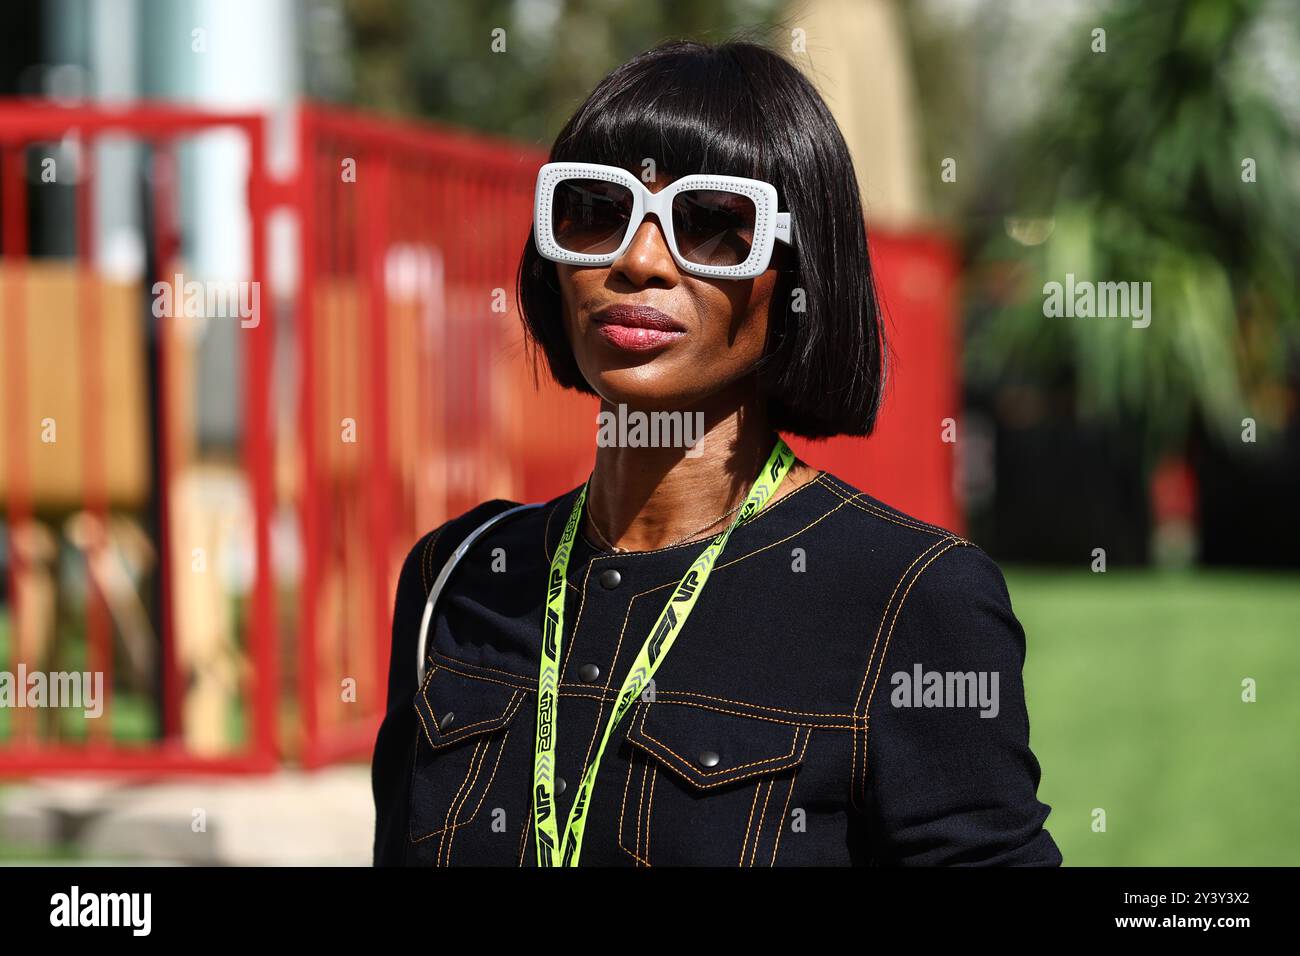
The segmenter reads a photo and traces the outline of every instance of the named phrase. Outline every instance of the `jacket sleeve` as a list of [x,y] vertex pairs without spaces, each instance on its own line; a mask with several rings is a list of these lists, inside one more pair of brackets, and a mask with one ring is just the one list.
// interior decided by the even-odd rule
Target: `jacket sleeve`
[[1036,798],[1041,769],[1029,746],[1029,725],[1022,680],[1026,637],[1013,612],[1003,576],[994,562],[979,548],[962,542],[939,555],[914,580],[901,586],[902,602],[891,634],[887,618],[880,640],[886,646],[868,709],[866,812],[872,862],[878,865],[1061,865],[1061,854],[1044,825],[1051,808]]
[[427,595],[437,571],[432,558],[438,539],[446,528],[446,523],[422,537],[408,553],[399,576],[395,600],[385,713],[376,740],[371,769],[371,779],[376,815],[373,857],[374,866],[404,865],[408,843],[409,785],[411,777],[416,728],[416,716],[412,704],[416,690],[416,656],[420,624]]

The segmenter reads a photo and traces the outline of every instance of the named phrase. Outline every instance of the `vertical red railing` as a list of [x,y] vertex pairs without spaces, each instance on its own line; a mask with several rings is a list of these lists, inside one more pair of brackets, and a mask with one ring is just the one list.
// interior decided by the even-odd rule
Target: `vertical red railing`
[[302,486],[298,496],[300,522],[304,550],[298,612],[299,621],[297,698],[302,721],[304,753],[319,739],[319,719],[313,675],[317,673],[318,602],[312,599],[320,573],[321,540],[317,507],[321,494],[316,427],[318,383],[315,291],[318,279],[324,272],[318,251],[321,217],[322,180],[314,126],[305,117],[300,121],[298,142],[299,172],[298,193],[300,266],[299,289],[295,318],[299,357],[298,432],[300,437]]
[[[27,301],[22,263],[27,254],[26,148],[24,144],[0,142],[0,171],[3,175],[2,233],[5,270],[5,320],[0,330],[8,339],[6,376],[8,387],[10,416],[5,425],[8,435],[16,437],[9,444],[7,486],[8,521],[11,529],[27,526],[32,518],[32,508],[27,438],[31,427],[27,406]],[[28,659],[23,623],[26,612],[18,584],[25,572],[25,550],[10,545],[8,589],[11,609],[9,672],[17,672],[18,664]],[[17,740],[31,735],[30,711],[16,710],[12,732]]]
[[250,217],[251,279],[260,283],[261,314],[255,327],[243,330],[247,336],[247,392],[249,408],[245,425],[245,460],[253,498],[256,575],[253,595],[252,634],[261,639],[251,647],[257,668],[266,668],[262,673],[246,673],[244,682],[252,681],[254,752],[266,765],[274,765],[279,759],[278,741],[279,659],[275,620],[274,577],[270,546],[270,524],[274,506],[272,470],[275,435],[269,388],[274,344],[276,301],[267,261],[266,233],[273,201],[267,175],[264,123],[253,119],[244,124],[249,146],[249,171],[247,189]]
[[[82,412],[87,426],[82,429],[85,483],[85,512],[93,519],[86,523],[88,533],[84,557],[86,583],[86,617],[89,671],[103,674],[106,713],[112,713],[113,666],[108,605],[92,567],[103,560],[108,516],[103,429],[89,426],[100,417],[105,406],[103,366],[99,360],[103,346],[101,299],[98,288],[86,288],[97,284],[94,199],[96,138],[78,139],[78,176],[76,184],[76,244],[79,266],[77,277],[77,303],[81,321],[78,368],[82,385]],[[105,746],[110,728],[108,721],[101,720],[90,723],[91,740],[101,746]]]
[[[298,349],[304,358],[300,405],[304,482],[300,507],[308,556],[301,594],[303,627],[298,657],[304,706],[303,762],[312,767],[340,757],[368,755],[384,704],[394,585],[404,552],[432,525],[477,504],[489,482],[501,478],[497,460],[511,460],[493,414],[513,398],[503,385],[501,316],[491,311],[494,288],[505,288],[512,301],[514,269],[528,233],[532,185],[543,154],[510,144],[310,106],[303,114],[300,148],[302,157],[303,289],[298,312]],[[366,418],[358,423],[365,467],[355,477],[318,443],[336,423],[322,421],[320,410],[331,384],[321,378],[323,368],[349,383],[356,374]],[[321,612],[333,588],[343,593],[334,603],[363,613],[340,648]],[[320,706],[348,675],[358,678],[358,705],[350,709]],[[339,165],[347,156],[357,160],[357,182],[342,182]],[[414,299],[393,300],[390,277],[407,296],[410,271],[416,273]],[[348,518],[359,507],[365,533],[350,536]],[[324,255],[315,236],[333,236],[338,248]],[[414,468],[408,447],[393,444],[417,435]],[[330,288],[329,303],[321,303],[317,286]],[[321,340],[327,333],[339,346],[328,350]]]
[[[153,220],[156,254],[156,281],[171,282],[174,268],[179,259],[181,245],[178,203],[179,184],[174,151],[171,143],[163,142],[155,146],[151,178]],[[164,740],[178,740],[182,731],[181,703],[183,691],[172,617],[174,613],[172,571],[168,561],[159,564],[160,596],[160,659],[162,670],[162,719]],[[158,518],[157,534],[160,554],[171,554],[170,518],[171,482],[169,435],[171,426],[169,402],[161,401],[156,411],[159,449]],[[160,345],[156,351],[156,374],[159,395],[170,395],[167,350]],[[170,322],[170,317],[159,320],[158,341],[163,342],[164,323]]]
[[[104,557],[110,504],[106,488],[108,443],[103,414],[117,396],[107,394],[102,359],[105,341],[102,283],[96,264],[95,190],[100,185],[93,163],[95,145],[105,136],[129,138],[152,145],[158,152],[157,168],[166,170],[175,141],[217,129],[236,129],[248,144],[251,269],[247,281],[259,283],[263,310],[256,327],[244,329],[245,415],[242,455],[252,503],[255,574],[243,650],[248,659],[249,745],[213,755],[189,752],[181,736],[180,698],[183,688],[172,643],[169,568],[172,544],[167,531],[168,458],[165,378],[158,410],[162,452],[162,527],[157,545],[163,614],[159,623],[163,691],[158,706],[163,739],[152,745],[125,744],[114,739],[111,708],[84,745],[37,737],[19,723],[0,749],[0,775],[61,771],[146,773],[261,771],[275,766],[277,755],[277,658],[275,652],[273,574],[270,551],[272,421],[268,386],[274,329],[274,295],[268,281],[264,233],[272,200],[266,175],[262,118],[249,115],[226,115],[152,105],[110,110],[24,102],[0,104],[0,197],[4,203],[0,231],[6,277],[0,332],[6,342],[5,388],[10,412],[6,515],[11,528],[24,526],[34,515],[28,443],[32,425],[26,399],[28,388],[27,293],[23,279],[29,253],[25,151],[33,144],[74,138],[80,146],[80,180],[75,186],[73,234],[76,240],[77,361],[73,369],[45,371],[78,376],[82,391],[84,491],[80,505],[87,519],[86,561],[89,566]],[[87,667],[104,674],[106,708],[114,706],[109,690],[115,670],[112,623],[103,594],[87,568]],[[167,203],[159,200],[177,184],[163,176],[154,182],[156,258],[163,280],[179,249],[174,219],[165,229]],[[7,584],[13,621],[13,663],[26,662],[31,649],[24,646],[26,608],[21,606],[17,581],[24,571],[21,555],[14,551]],[[165,362],[159,374],[170,375]]]

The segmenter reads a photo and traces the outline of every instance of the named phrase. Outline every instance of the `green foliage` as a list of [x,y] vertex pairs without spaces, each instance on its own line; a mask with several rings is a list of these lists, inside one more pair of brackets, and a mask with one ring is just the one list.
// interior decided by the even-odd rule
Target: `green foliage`
[[[977,381],[992,383],[1011,377],[1073,375],[1081,415],[1113,421],[1135,419],[1144,423],[1154,447],[1180,443],[1194,418],[1238,445],[1242,418],[1256,418],[1262,437],[1285,420],[1285,363],[1300,330],[1295,271],[1300,258],[1300,203],[1295,172],[1300,166],[1297,131],[1260,87],[1254,53],[1260,30],[1280,22],[1294,28],[1294,15],[1282,19],[1266,0],[1180,0],[1158,3],[1124,0],[1097,22],[1105,32],[1106,52],[1095,52],[1082,25],[1043,111],[1015,141],[1003,168],[1014,177],[1009,213],[1050,223],[1050,236],[1039,245],[1023,245],[1006,231],[989,232],[978,245],[982,264],[1013,261],[1013,291],[972,334],[968,368]],[[1080,280],[1151,282],[1151,323],[1144,329],[1117,318],[1046,317],[1043,313],[1043,286],[1064,281],[1068,272]],[[1242,166],[1251,159],[1255,181]]]

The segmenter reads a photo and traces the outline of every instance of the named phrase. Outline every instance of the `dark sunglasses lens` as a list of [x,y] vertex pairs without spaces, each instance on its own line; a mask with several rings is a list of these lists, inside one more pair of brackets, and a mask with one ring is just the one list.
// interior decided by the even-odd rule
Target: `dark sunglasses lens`
[[749,257],[753,241],[757,209],[750,198],[739,193],[711,190],[686,190],[673,199],[673,228],[679,252],[688,261],[699,265],[720,266],[733,266],[741,264]]
[[564,251],[593,255],[614,253],[622,243],[633,208],[632,192],[622,184],[592,179],[569,179],[556,184],[552,205],[552,230],[555,241]]

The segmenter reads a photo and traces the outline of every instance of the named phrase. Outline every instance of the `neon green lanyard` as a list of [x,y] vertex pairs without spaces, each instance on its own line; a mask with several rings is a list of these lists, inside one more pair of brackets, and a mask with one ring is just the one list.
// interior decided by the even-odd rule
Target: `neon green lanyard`
[[[635,658],[623,684],[595,755],[586,769],[568,816],[563,847],[562,866],[577,866],[581,851],[586,811],[600,762],[612,732],[649,682],[685,624],[735,526],[760,510],[770,501],[793,464],[794,453],[780,438],[750,491],[746,501],[727,529],[714,538],[683,576]],[[585,483],[575,502],[550,567],[540,667],[534,773],[533,812],[539,867],[556,866],[554,856],[558,841],[554,797],[555,756],[557,729],[558,675],[564,624],[565,583],[570,555],[586,499],[587,487]]]

